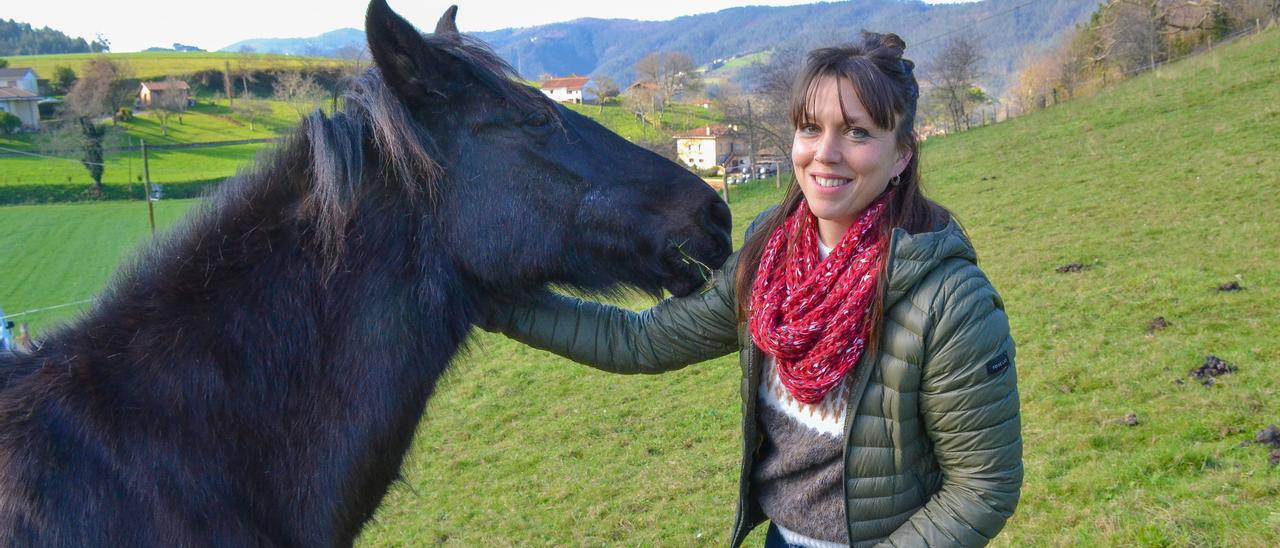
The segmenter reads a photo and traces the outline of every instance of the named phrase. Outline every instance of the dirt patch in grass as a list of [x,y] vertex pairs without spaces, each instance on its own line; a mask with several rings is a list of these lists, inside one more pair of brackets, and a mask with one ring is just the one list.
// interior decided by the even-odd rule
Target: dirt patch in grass
[[1078,262],[1074,262],[1056,268],[1055,271],[1059,273],[1078,273],[1089,269],[1088,266]]
[[1162,316],[1157,316],[1148,323],[1147,330],[1147,334],[1153,334],[1158,331],[1166,329],[1169,325],[1168,321]]
[[1269,459],[1271,465],[1274,466],[1280,463],[1280,429],[1274,423],[1258,432],[1255,437],[1254,442],[1270,448]]
[[1232,281],[1221,285],[1216,289],[1220,292],[1235,292],[1240,291],[1244,289],[1238,282]]
[[1214,385],[1216,377],[1237,371],[1237,367],[1214,355],[1208,355],[1200,366],[1191,370],[1189,375],[1202,383],[1206,387]]

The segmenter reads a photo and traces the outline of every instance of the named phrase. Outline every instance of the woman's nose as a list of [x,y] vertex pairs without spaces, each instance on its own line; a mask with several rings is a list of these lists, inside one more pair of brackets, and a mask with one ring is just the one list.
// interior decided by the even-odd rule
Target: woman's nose
[[822,135],[817,144],[814,157],[815,161],[825,164],[834,164],[839,162],[841,158],[839,148],[838,137],[834,136],[827,132]]

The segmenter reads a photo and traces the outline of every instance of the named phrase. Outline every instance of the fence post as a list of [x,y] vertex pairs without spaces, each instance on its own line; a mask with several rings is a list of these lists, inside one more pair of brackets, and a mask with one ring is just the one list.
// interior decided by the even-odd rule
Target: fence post
[[149,162],[147,148],[144,140],[141,140],[141,146],[143,158],[144,176],[144,198],[148,207],[149,221],[149,225],[152,237],[155,238],[155,231],[154,210],[151,195],[151,183],[149,175]]

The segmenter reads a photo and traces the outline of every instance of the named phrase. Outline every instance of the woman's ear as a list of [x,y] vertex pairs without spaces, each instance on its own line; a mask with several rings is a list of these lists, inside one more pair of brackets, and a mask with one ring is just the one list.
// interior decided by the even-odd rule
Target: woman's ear
[[909,148],[903,147],[899,149],[898,158],[895,163],[894,168],[894,176],[897,177],[903,173],[913,156],[913,152]]

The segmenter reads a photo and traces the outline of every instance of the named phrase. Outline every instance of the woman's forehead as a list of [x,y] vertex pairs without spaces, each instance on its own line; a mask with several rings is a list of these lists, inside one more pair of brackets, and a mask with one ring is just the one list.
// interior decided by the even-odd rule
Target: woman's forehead
[[835,75],[823,75],[813,80],[809,87],[805,104],[805,118],[814,118],[833,115],[837,113],[847,122],[871,123],[871,119],[862,103],[852,82],[846,77]]

